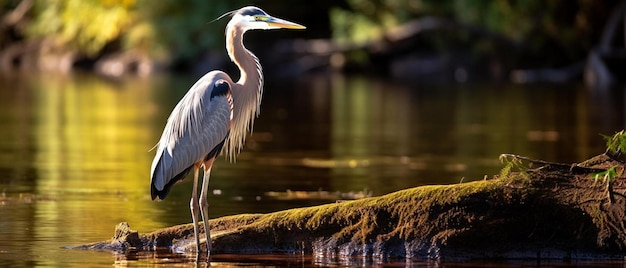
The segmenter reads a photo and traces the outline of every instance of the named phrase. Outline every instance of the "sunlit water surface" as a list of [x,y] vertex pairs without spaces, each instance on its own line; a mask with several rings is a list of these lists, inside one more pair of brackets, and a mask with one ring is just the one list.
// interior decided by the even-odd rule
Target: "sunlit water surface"
[[[215,164],[211,177],[211,218],[241,213],[263,213],[290,208],[322,204],[335,201],[316,197],[316,191],[346,194],[382,195],[397,190],[428,184],[446,184],[482,179],[497,173],[502,166],[497,159],[500,153],[513,153],[557,162],[577,162],[604,151],[604,142],[599,134],[611,134],[624,128],[624,95],[622,90],[593,91],[578,85],[539,85],[527,86],[500,84],[405,85],[382,79],[324,75],[287,83],[267,83],[260,117],[256,121],[253,133],[235,164],[222,159]],[[144,232],[191,221],[188,209],[191,185],[189,179],[176,186],[165,201],[153,202],[149,195],[149,169],[154,152],[148,152],[156,144],[170,110],[198,77],[176,75],[111,80],[89,75],[50,75],[2,74],[0,83],[0,266],[104,267],[138,265],[157,266],[192,265],[193,257],[161,253],[137,254],[68,250],[62,247],[104,240],[112,237],[115,224],[126,220],[133,229]],[[285,255],[217,255],[212,264],[278,266],[379,265],[385,263],[390,265],[443,266],[439,263],[398,260],[373,260],[365,258],[336,258],[289,254]],[[285,199],[274,197],[271,192],[284,193],[288,191],[310,191],[314,194]]]

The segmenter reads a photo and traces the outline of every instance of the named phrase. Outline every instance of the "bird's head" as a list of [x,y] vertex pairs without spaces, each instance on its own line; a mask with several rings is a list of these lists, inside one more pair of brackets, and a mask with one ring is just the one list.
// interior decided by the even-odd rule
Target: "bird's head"
[[305,26],[295,23],[271,16],[258,7],[249,6],[229,12],[219,17],[221,18],[228,15],[233,16],[229,23],[229,27],[236,27],[245,31],[259,29],[265,30],[274,29],[305,29]]

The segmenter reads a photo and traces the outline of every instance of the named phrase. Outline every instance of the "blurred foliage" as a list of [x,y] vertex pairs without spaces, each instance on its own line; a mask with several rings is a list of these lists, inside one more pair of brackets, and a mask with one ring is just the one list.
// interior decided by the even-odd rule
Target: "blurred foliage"
[[35,4],[32,24],[27,28],[27,35],[32,38],[43,38],[53,41],[56,46],[62,47],[91,55],[96,54],[108,43],[120,37],[124,29],[131,26],[136,18],[135,0],[37,0]]
[[[480,0],[342,0],[314,2],[295,1],[294,8],[277,1],[263,1],[261,5],[273,11],[280,10],[280,17],[290,18],[309,26],[307,33],[317,33],[314,38],[325,38],[320,32],[332,32],[333,39],[341,43],[360,44],[379,38],[391,28],[424,16],[437,16],[484,29],[522,44],[536,55],[573,59],[581,59],[598,38],[608,13],[618,0],[597,1],[589,0],[521,0],[517,1],[505,0],[484,1]],[[93,59],[107,53],[132,50],[165,62],[194,61],[207,49],[223,49],[224,21],[209,23],[225,12],[247,5],[255,5],[257,1],[247,2],[237,0],[0,0],[0,13],[4,15],[14,10],[22,1],[34,1],[33,6],[21,22],[10,29],[4,24],[1,29],[0,48],[18,40],[44,40],[58,50],[76,52],[84,57]],[[437,46],[446,46],[452,43],[449,38],[462,38],[468,34],[457,32],[432,41]],[[471,41],[470,49],[482,51],[494,50],[491,44]],[[558,51],[560,55],[551,52]]]
[[[333,8],[330,12],[330,18],[333,31],[333,38],[340,43],[346,43],[357,44],[377,39],[387,30],[391,28],[418,16],[423,1],[401,0],[380,0],[376,1],[360,0],[347,0],[350,9]],[[437,0],[432,2],[438,3]]]
[[[160,55],[171,53],[175,56],[174,61],[186,61],[199,55],[208,48],[218,48],[223,49],[225,20],[210,23],[225,12],[244,6],[244,2],[239,0],[232,1],[226,0],[221,1],[191,0],[180,1],[176,0],[155,1],[149,0],[139,0],[138,4],[142,21],[153,27],[152,33],[157,34],[144,37],[143,42],[148,43],[151,48]],[[139,38],[129,38],[129,45],[136,45]]]
[[[55,46],[90,56],[94,56],[111,46],[113,50],[137,50],[156,58],[169,58],[169,60],[188,59],[199,55],[203,49],[223,45],[223,24],[208,24],[214,19],[226,12],[242,6],[242,1],[168,0],[153,1],[149,0],[35,0],[29,23],[24,32],[25,38],[51,40]],[[0,6],[6,11],[15,7],[19,1],[5,1]]]
[[[430,0],[347,0],[349,8],[333,8],[330,16],[334,39],[345,44],[362,44],[369,41],[380,39],[383,33],[393,27],[424,16],[435,16],[449,19],[469,26],[482,28],[492,33],[500,35],[527,48],[531,53],[548,54],[556,50],[564,54],[564,58],[577,60],[584,56],[590,47],[594,45],[594,41],[598,39],[611,8],[615,5],[615,1],[571,0],[527,1],[495,0],[491,1],[473,0],[452,0],[448,1]],[[474,49],[492,49],[484,44],[475,44]]]

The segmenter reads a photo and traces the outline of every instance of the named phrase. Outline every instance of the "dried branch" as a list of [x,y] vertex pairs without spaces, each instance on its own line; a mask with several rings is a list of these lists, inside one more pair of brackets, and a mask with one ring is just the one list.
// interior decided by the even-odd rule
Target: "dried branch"
[[7,13],[3,16],[0,24],[1,28],[7,28],[15,25],[19,23],[24,17],[28,11],[32,8],[34,4],[34,0],[22,0],[13,10]]

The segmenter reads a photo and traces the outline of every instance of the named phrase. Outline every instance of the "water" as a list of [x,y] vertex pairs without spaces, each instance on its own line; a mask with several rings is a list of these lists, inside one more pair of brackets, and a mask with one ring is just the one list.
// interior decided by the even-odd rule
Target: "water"
[[[408,85],[377,78],[324,75],[286,83],[267,82],[260,118],[255,122],[255,130],[235,164],[221,159],[215,164],[211,179],[211,217],[245,213],[261,213],[334,201],[314,198],[280,199],[271,197],[268,192],[319,191],[380,195],[405,188],[428,184],[446,184],[480,179],[498,173],[502,165],[497,161],[500,153],[514,153],[549,161],[578,162],[604,151],[604,142],[599,134],[611,134],[625,127],[624,90],[592,91],[580,85],[541,85],[525,86],[505,84]],[[185,256],[157,253],[120,255],[115,253],[67,250],[61,247],[105,240],[112,237],[115,224],[125,220],[134,229],[144,232],[191,221],[189,214],[190,180],[177,185],[164,202],[152,202],[149,195],[149,169],[154,152],[148,152],[157,141],[170,110],[198,77],[166,75],[147,78],[111,80],[89,75],[1,74],[0,79],[0,255],[0,266],[101,267],[137,265],[158,266],[193,263]],[[331,259],[302,255],[217,255],[214,264],[237,265],[296,265],[300,266],[357,265],[381,265],[380,261],[356,259]],[[439,266],[436,262],[408,262],[418,266]],[[407,265],[406,261],[382,260],[390,265]]]

